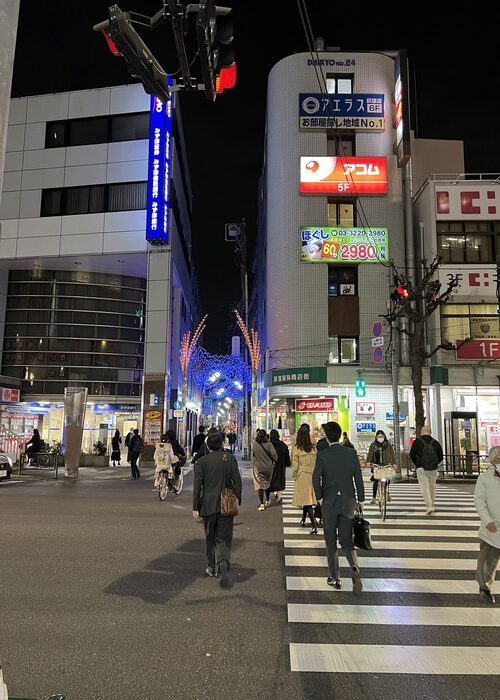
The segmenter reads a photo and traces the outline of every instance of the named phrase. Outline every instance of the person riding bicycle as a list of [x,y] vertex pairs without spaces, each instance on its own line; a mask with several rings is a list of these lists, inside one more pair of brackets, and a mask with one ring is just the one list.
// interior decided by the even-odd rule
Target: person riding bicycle
[[160,477],[163,471],[166,478],[170,480],[173,486],[176,478],[173,465],[179,461],[179,458],[175,455],[173,447],[168,438],[167,433],[161,436],[161,441],[156,446],[153,458],[155,462],[155,476],[154,485],[157,490],[160,485]]
[[[385,433],[383,430],[377,430],[375,437],[375,441],[370,444],[368,454],[366,459],[367,465],[371,467],[373,486],[373,497],[370,504],[375,504],[377,495],[379,480],[374,478],[374,467],[382,467],[394,465],[396,462],[394,450]],[[387,485],[387,501],[390,502],[389,486],[390,482],[388,480]]]
[[26,448],[25,452],[27,463],[41,450],[44,445],[44,441],[42,440],[40,435],[38,429],[34,429],[33,434],[30,440],[26,444]]

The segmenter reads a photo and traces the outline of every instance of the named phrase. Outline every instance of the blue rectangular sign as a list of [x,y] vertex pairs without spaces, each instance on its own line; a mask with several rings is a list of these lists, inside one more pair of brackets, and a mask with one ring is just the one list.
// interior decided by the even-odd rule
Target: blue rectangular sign
[[384,94],[343,94],[299,93],[299,124],[302,129],[319,129],[331,127],[360,130],[385,130]]
[[[393,412],[386,412],[386,421],[390,423],[393,422]],[[399,415],[399,421],[400,423],[406,420],[406,416]]]
[[376,423],[372,422],[357,422],[356,425],[356,433],[376,433]]
[[[170,174],[172,126],[172,100],[164,103],[155,96],[151,96],[150,113],[148,172],[146,224],[146,240],[153,245],[166,245],[169,241],[169,210],[170,188]],[[168,77],[168,85],[172,85],[172,80]]]

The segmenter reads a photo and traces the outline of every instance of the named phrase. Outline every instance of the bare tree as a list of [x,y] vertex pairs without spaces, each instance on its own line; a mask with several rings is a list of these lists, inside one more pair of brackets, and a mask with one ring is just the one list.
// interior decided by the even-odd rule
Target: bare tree
[[[436,257],[428,264],[426,260],[422,260],[423,276],[419,285],[413,288],[397,274],[396,281],[396,289],[392,296],[394,303],[391,312],[394,319],[406,317],[409,321],[408,328],[397,327],[399,332],[408,336],[412,379],[416,416],[416,432],[418,437],[425,420],[424,405],[422,393],[422,376],[426,361],[434,355],[439,349],[452,350],[456,348],[451,342],[439,343],[427,353],[424,341],[424,332],[427,321],[437,309],[449,302],[451,296],[459,284],[459,274],[450,276],[446,287],[443,291],[442,286],[437,278],[436,274],[442,262],[442,258]],[[404,290],[403,296],[397,293],[398,284],[400,290]]]

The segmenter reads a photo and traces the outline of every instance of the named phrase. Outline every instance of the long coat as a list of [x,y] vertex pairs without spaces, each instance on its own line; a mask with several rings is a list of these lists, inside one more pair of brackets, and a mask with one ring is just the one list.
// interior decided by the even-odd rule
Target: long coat
[[276,492],[285,490],[286,474],[286,467],[290,466],[291,464],[290,456],[288,447],[284,441],[280,440],[272,442],[277,454],[277,460],[274,466],[274,470],[271,482],[271,490]]
[[294,445],[292,448],[291,458],[292,466],[292,477],[295,481],[292,505],[296,507],[315,505],[317,501],[313,488],[312,477],[316,461],[317,452],[315,447],[308,453]]
[[277,455],[275,449],[270,441],[262,444],[254,441],[252,451],[252,472],[255,492],[261,489],[267,490],[270,486],[274,468],[274,463],[277,459]]
[[200,516],[205,517],[221,512],[221,492],[226,487],[232,487],[241,505],[242,484],[237,461],[233,454],[225,450],[211,452],[198,460],[194,468],[193,497],[193,510],[199,512]]

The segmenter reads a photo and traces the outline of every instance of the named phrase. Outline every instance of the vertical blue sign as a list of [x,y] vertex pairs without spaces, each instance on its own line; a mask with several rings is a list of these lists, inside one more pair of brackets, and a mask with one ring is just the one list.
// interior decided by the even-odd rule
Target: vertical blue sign
[[[166,245],[169,241],[168,219],[170,192],[171,130],[172,132],[172,99],[165,104],[155,96],[151,96],[149,142],[148,173],[146,223],[146,240],[153,245]],[[168,77],[168,84],[172,86],[172,80]]]

